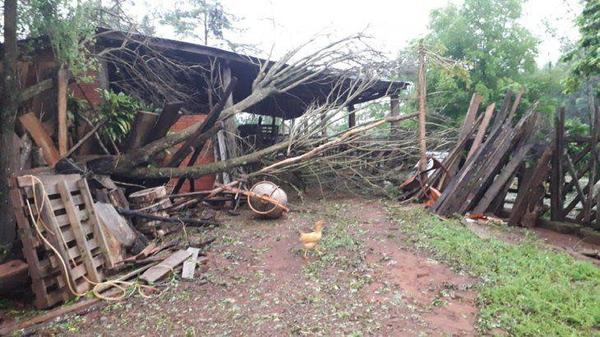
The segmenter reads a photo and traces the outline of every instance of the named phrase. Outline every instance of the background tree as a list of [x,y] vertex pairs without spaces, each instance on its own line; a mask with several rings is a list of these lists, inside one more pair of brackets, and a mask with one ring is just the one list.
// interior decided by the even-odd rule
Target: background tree
[[209,40],[214,39],[214,45],[217,41],[231,43],[225,39],[224,33],[233,30],[233,24],[237,19],[233,14],[226,12],[219,0],[181,0],[177,2],[176,9],[162,14],[162,23],[172,26],[178,35],[200,39],[205,45],[209,45]]
[[17,0],[6,0],[4,3],[4,14],[3,83],[2,107],[0,110],[0,148],[4,152],[0,157],[0,215],[0,258],[0,262],[4,259],[5,253],[9,251],[15,238],[15,224],[8,194],[9,193],[8,180],[12,173],[10,158],[5,151],[13,148],[13,139],[14,129],[18,108],[18,96],[16,72],[17,58],[18,51],[17,46]]
[[460,62],[466,65],[469,73],[468,77],[454,76],[443,69],[431,69],[428,73],[428,83],[431,94],[429,98],[431,106],[436,107],[448,115],[457,118],[464,114],[472,93],[476,91],[484,97],[484,103],[499,100],[506,89],[519,87],[525,81],[525,75],[536,70],[535,57],[537,53],[538,42],[529,31],[518,22],[522,12],[522,0],[466,0],[462,6],[451,4],[444,8],[431,12],[430,32],[426,37],[426,43],[440,55]]
[[[581,14],[577,20],[581,37],[573,49],[568,52],[563,58],[563,60],[572,62],[570,73],[565,82],[566,90],[571,93],[575,92],[582,84],[592,80],[596,85],[593,95],[597,96],[600,91],[597,85],[598,76],[600,75],[600,0],[589,0],[585,2],[585,6]],[[592,86],[592,82],[587,84]]]

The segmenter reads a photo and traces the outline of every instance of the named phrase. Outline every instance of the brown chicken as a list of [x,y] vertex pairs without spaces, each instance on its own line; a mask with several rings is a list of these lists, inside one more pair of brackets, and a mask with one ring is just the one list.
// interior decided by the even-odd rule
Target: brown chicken
[[304,256],[305,260],[307,258],[308,250],[311,249],[315,249],[320,241],[322,236],[322,229],[325,224],[325,220],[320,220],[315,223],[313,231],[314,232],[304,233],[300,231],[300,235],[299,240],[303,244]]

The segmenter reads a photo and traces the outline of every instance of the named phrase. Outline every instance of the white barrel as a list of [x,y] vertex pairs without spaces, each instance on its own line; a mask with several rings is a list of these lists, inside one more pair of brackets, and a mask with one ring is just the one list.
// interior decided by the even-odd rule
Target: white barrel
[[[287,205],[287,193],[277,185],[269,181],[262,181],[255,184],[249,191],[259,195],[268,197],[275,200],[283,206]],[[248,202],[249,206],[254,213],[261,217],[266,218],[275,219],[281,217],[284,211],[282,208],[256,197],[249,197]]]

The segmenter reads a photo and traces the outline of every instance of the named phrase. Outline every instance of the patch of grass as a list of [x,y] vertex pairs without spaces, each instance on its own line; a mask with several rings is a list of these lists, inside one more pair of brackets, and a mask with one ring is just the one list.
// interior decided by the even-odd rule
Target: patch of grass
[[549,250],[543,247],[530,236],[526,236],[525,240],[517,244],[510,244],[494,238],[481,239],[457,220],[444,221],[432,215],[422,208],[403,208],[389,205],[388,209],[402,229],[417,246],[427,249],[454,267],[465,270],[483,280],[479,288],[479,328],[484,331],[499,328],[517,336],[600,336],[600,269],[587,262],[578,261],[567,254]]

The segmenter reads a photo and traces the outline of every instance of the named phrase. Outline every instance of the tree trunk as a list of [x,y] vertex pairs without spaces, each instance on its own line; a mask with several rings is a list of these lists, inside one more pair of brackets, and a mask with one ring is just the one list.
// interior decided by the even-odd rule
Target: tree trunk
[[[167,135],[140,148],[118,156],[106,156],[94,160],[88,163],[88,168],[97,174],[125,174],[142,164],[149,162],[159,153],[185,141],[196,133],[198,129],[203,123],[199,122],[179,132]],[[254,90],[252,94],[236,104],[223,110],[221,114],[220,120],[225,120],[261,101],[275,92],[274,89],[266,88]],[[205,135],[212,137],[218,129],[217,124],[205,132],[201,137]]]
[[[119,173],[125,176],[140,178],[162,178],[173,177],[196,178],[206,175],[225,171],[262,160],[265,156],[288,148],[290,142],[286,140],[263,149],[249,154],[223,161],[192,167],[162,168],[151,167],[141,168]],[[339,137],[321,145],[302,155],[295,157],[282,160],[248,175],[249,176],[268,173],[271,169],[285,166],[303,159],[309,158],[325,149],[329,148],[354,135],[373,128],[388,122],[396,122],[416,117],[419,114],[411,114],[385,118],[357,128],[352,129],[343,134]]]
[[[4,69],[3,80],[4,84],[3,101],[3,105],[0,111],[0,149],[6,149],[11,147],[18,106],[18,97],[16,65],[17,59],[17,38],[16,34],[17,10],[17,0],[4,0],[4,56],[3,65]],[[4,252],[10,251],[15,238],[15,225],[13,212],[10,204],[8,180],[13,173],[10,162],[9,156],[4,155],[0,155],[0,214],[3,214],[0,218],[0,261],[2,261]]]
[[241,166],[260,161],[265,156],[274,152],[288,148],[289,142],[281,142],[264,149],[232,159],[212,163],[199,166],[170,168],[166,167],[159,168],[153,167],[138,168],[125,172],[118,172],[123,175],[138,178],[164,178],[171,177],[198,178],[210,174],[222,172]]

